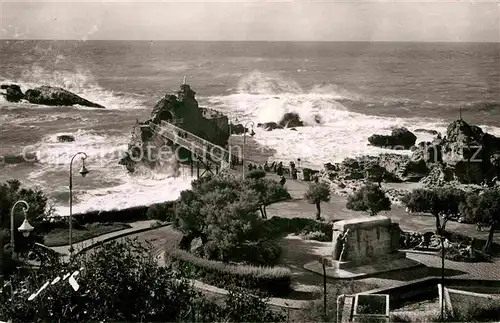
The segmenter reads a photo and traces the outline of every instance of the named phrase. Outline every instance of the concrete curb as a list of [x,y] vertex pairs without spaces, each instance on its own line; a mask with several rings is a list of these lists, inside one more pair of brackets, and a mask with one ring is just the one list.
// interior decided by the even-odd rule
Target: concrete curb
[[[309,304],[316,300],[297,300],[280,298],[270,297],[266,304],[278,307],[288,309],[305,309]],[[212,285],[210,285],[194,279],[188,279],[192,284],[194,288],[205,291],[215,293],[221,295],[225,295],[229,294],[229,291]]]

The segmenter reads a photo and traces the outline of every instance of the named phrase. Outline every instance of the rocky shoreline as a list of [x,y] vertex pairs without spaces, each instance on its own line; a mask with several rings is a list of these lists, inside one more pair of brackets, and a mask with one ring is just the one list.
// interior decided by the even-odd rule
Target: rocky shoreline
[[447,185],[458,186],[467,191],[476,191],[486,187],[495,185],[500,176],[500,138],[484,132],[480,127],[468,123],[461,119],[452,122],[448,125],[446,133],[443,137],[436,131],[427,129],[416,129],[422,132],[436,134],[436,138],[431,142],[421,142],[414,146],[416,136],[404,128],[394,129],[390,136],[375,135],[369,138],[370,143],[384,146],[388,144],[394,144],[398,147],[383,147],[398,150],[411,150],[411,156],[394,153],[388,153],[377,156],[364,156],[353,158],[347,158],[339,163],[325,163],[324,168],[315,171],[310,169],[302,169],[302,171],[316,173],[319,178],[329,184],[334,194],[344,197],[354,192],[368,182],[375,182],[380,183],[393,203],[400,206],[401,200],[405,193],[419,187],[441,187]]

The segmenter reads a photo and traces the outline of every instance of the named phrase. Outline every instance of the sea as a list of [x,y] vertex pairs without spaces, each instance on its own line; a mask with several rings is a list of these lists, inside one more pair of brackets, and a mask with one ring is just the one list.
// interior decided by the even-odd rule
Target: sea
[[[182,190],[189,189],[192,177],[186,172],[175,178],[168,169],[130,174],[118,162],[127,146],[134,124],[149,117],[153,107],[165,94],[177,91],[184,78],[195,92],[200,106],[221,110],[235,123],[279,121],[285,112],[297,112],[306,124],[295,131],[285,130],[265,131],[256,127],[254,139],[260,144],[275,150],[272,160],[289,161],[300,158],[302,165],[320,169],[325,162],[337,162],[349,157],[387,153],[392,151],[369,146],[367,138],[373,134],[388,134],[393,127],[421,128],[445,132],[448,123],[461,117],[468,122],[479,125],[487,132],[500,136],[500,43],[290,42],[97,41],[2,40],[0,50],[0,84],[13,83],[20,85],[23,90],[42,85],[60,86],[107,108],[103,109],[80,107],[50,107],[26,103],[10,103],[0,96],[0,156],[19,156],[27,152],[36,154],[37,162],[16,161],[0,166],[0,181],[16,178],[29,187],[38,186],[48,193],[58,215],[68,215],[68,188],[70,159],[76,152],[86,152],[89,175],[83,178],[77,173],[82,163],[79,155],[74,161],[74,213],[96,210],[119,209],[177,199]],[[58,143],[57,135],[72,134],[76,140],[69,143]],[[417,132],[418,141],[433,139],[433,135]]]

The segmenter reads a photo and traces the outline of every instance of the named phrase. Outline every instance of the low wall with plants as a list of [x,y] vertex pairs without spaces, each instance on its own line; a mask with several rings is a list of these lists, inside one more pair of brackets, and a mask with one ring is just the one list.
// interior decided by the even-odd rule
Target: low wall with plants
[[177,249],[167,251],[166,258],[171,260],[175,267],[186,277],[199,280],[205,283],[222,288],[226,288],[229,286],[234,286],[258,290],[273,296],[284,296],[289,294],[291,282],[291,272],[288,268],[280,267],[271,267],[244,265],[235,265],[199,258],[186,251]]

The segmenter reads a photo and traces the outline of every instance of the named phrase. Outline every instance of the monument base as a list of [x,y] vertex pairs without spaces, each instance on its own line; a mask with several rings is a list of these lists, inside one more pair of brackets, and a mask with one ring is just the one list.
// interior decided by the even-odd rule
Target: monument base
[[343,262],[335,260],[333,260],[331,256],[324,258],[329,267],[333,267],[337,269],[343,269],[362,266],[370,264],[379,263],[385,263],[393,261],[393,260],[406,258],[406,253],[397,251],[399,252],[383,255],[379,255],[375,257],[367,257],[356,259],[351,260]]
[[[406,253],[402,252],[399,252],[382,257],[377,257],[376,261],[372,258],[370,263],[363,262],[357,264],[356,261],[342,262],[334,260],[330,257],[324,257],[327,266],[326,269],[326,273],[327,277],[342,279],[362,278],[386,272],[412,269],[426,266],[412,259],[406,258]],[[323,275],[322,263],[315,261],[304,265],[304,268],[310,271]]]

